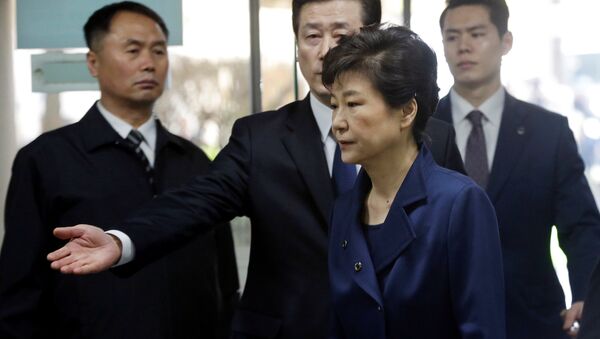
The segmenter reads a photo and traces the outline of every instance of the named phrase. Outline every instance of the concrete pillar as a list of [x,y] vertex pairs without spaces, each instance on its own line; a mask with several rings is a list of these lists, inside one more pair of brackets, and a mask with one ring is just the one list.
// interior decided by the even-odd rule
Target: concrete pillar
[[15,0],[0,0],[0,227],[0,239],[4,238],[4,210],[6,193],[11,170],[11,166],[16,150],[15,123],[14,114],[15,110],[14,97],[13,57],[15,30]]

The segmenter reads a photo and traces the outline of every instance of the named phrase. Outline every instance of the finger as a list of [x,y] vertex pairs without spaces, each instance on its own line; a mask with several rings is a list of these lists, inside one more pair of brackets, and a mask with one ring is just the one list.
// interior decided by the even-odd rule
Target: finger
[[576,338],[578,334],[579,330],[579,325],[578,321],[575,321],[574,323],[567,332],[568,335],[572,338]]
[[91,263],[87,263],[80,266],[73,268],[72,274],[82,275],[94,273],[97,273],[101,271],[98,266],[99,265]]
[[563,326],[563,330],[568,331],[574,323],[576,319],[577,313],[571,309],[565,313]]
[[70,263],[67,263],[60,268],[61,273],[68,274],[75,274],[77,275],[82,274],[93,273],[94,272],[90,271],[89,259],[85,258],[83,259],[75,260]]
[[55,261],[63,258],[70,255],[71,253],[70,249],[66,246],[63,246],[57,250],[48,254],[47,256],[47,260],[51,261]]
[[70,255],[53,262],[50,265],[52,269],[59,270],[59,268],[62,272],[62,268],[77,262],[78,261],[82,263],[83,259],[74,255]]
[[71,227],[59,227],[54,229],[53,233],[56,237],[60,239],[67,240],[73,238],[81,237],[84,233],[83,229],[78,228],[75,226]]

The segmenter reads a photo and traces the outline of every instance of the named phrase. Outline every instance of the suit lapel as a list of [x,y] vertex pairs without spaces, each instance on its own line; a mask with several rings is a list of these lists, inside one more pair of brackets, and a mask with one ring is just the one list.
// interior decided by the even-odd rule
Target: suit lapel
[[327,225],[334,198],[333,190],[321,139],[319,128],[314,118],[308,95],[304,100],[295,105],[289,113],[287,124],[288,129],[288,133],[284,134],[282,141],[285,147],[289,153],[308,188],[312,197],[316,204],[324,221],[323,225]]
[[[525,141],[528,139],[528,130],[525,117],[525,112],[520,109],[517,100],[506,92],[505,100],[494,158],[488,184],[486,191],[491,201],[495,202],[504,184],[518,160],[524,148]],[[435,116],[452,124],[451,104],[449,95],[440,100]]]
[[505,182],[519,159],[529,135],[525,117],[525,112],[519,109],[517,100],[513,97],[506,93],[505,103],[500,126],[495,154],[490,174],[487,192],[492,202],[496,200]]

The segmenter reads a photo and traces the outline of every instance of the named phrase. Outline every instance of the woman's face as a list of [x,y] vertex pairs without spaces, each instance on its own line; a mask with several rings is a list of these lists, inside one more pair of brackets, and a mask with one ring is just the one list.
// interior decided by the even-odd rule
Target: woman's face
[[364,75],[354,72],[349,72],[341,75],[334,83],[331,89],[332,94],[331,103],[333,110],[333,118],[332,131],[342,150],[342,160],[347,163],[356,163],[364,166],[377,159],[385,160],[391,152],[398,152],[398,147],[404,147],[412,138],[411,126],[415,114],[411,114],[412,118],[405,114],[406,108],[394,109],[388,106],[380,92],[374,88],[370,80]]

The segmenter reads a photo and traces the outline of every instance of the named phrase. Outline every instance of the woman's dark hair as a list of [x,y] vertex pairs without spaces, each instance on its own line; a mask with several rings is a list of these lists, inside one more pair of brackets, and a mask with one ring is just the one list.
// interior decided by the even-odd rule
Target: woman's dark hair
[[390,25],[376,25],[367,27],[363,27],[359,33],[342,39],[337,47],[330,50],[324,59],[322,75],[323,84],[328,88],[344,74],[350,72],[362,74],[370,80],[373,86],[382,96],[387,105],[393,108],[400,108],[409,102],[412,98],[416,99],[418,108],[414,124],[412,129],[415,140],[420,143],[427,120],[435,111],[439,99],[437,81],[437,60],[434,52],[417,34],[405,27]]
[[144,5],[136,2],[128,1],[121,1],[123,2],[114,3],[107,5],[95,11],[88,19],[84,27],[84,35],[86,43],[89,49],[96,50],[99,48],[99,44],[103,37],[110,31],[110,27],[113,17],[120,12],[130,12],[146,16],[154,21],[159,25],[166,38],[168,38],[169,32],[166,25],[163,20],[155,11]]

